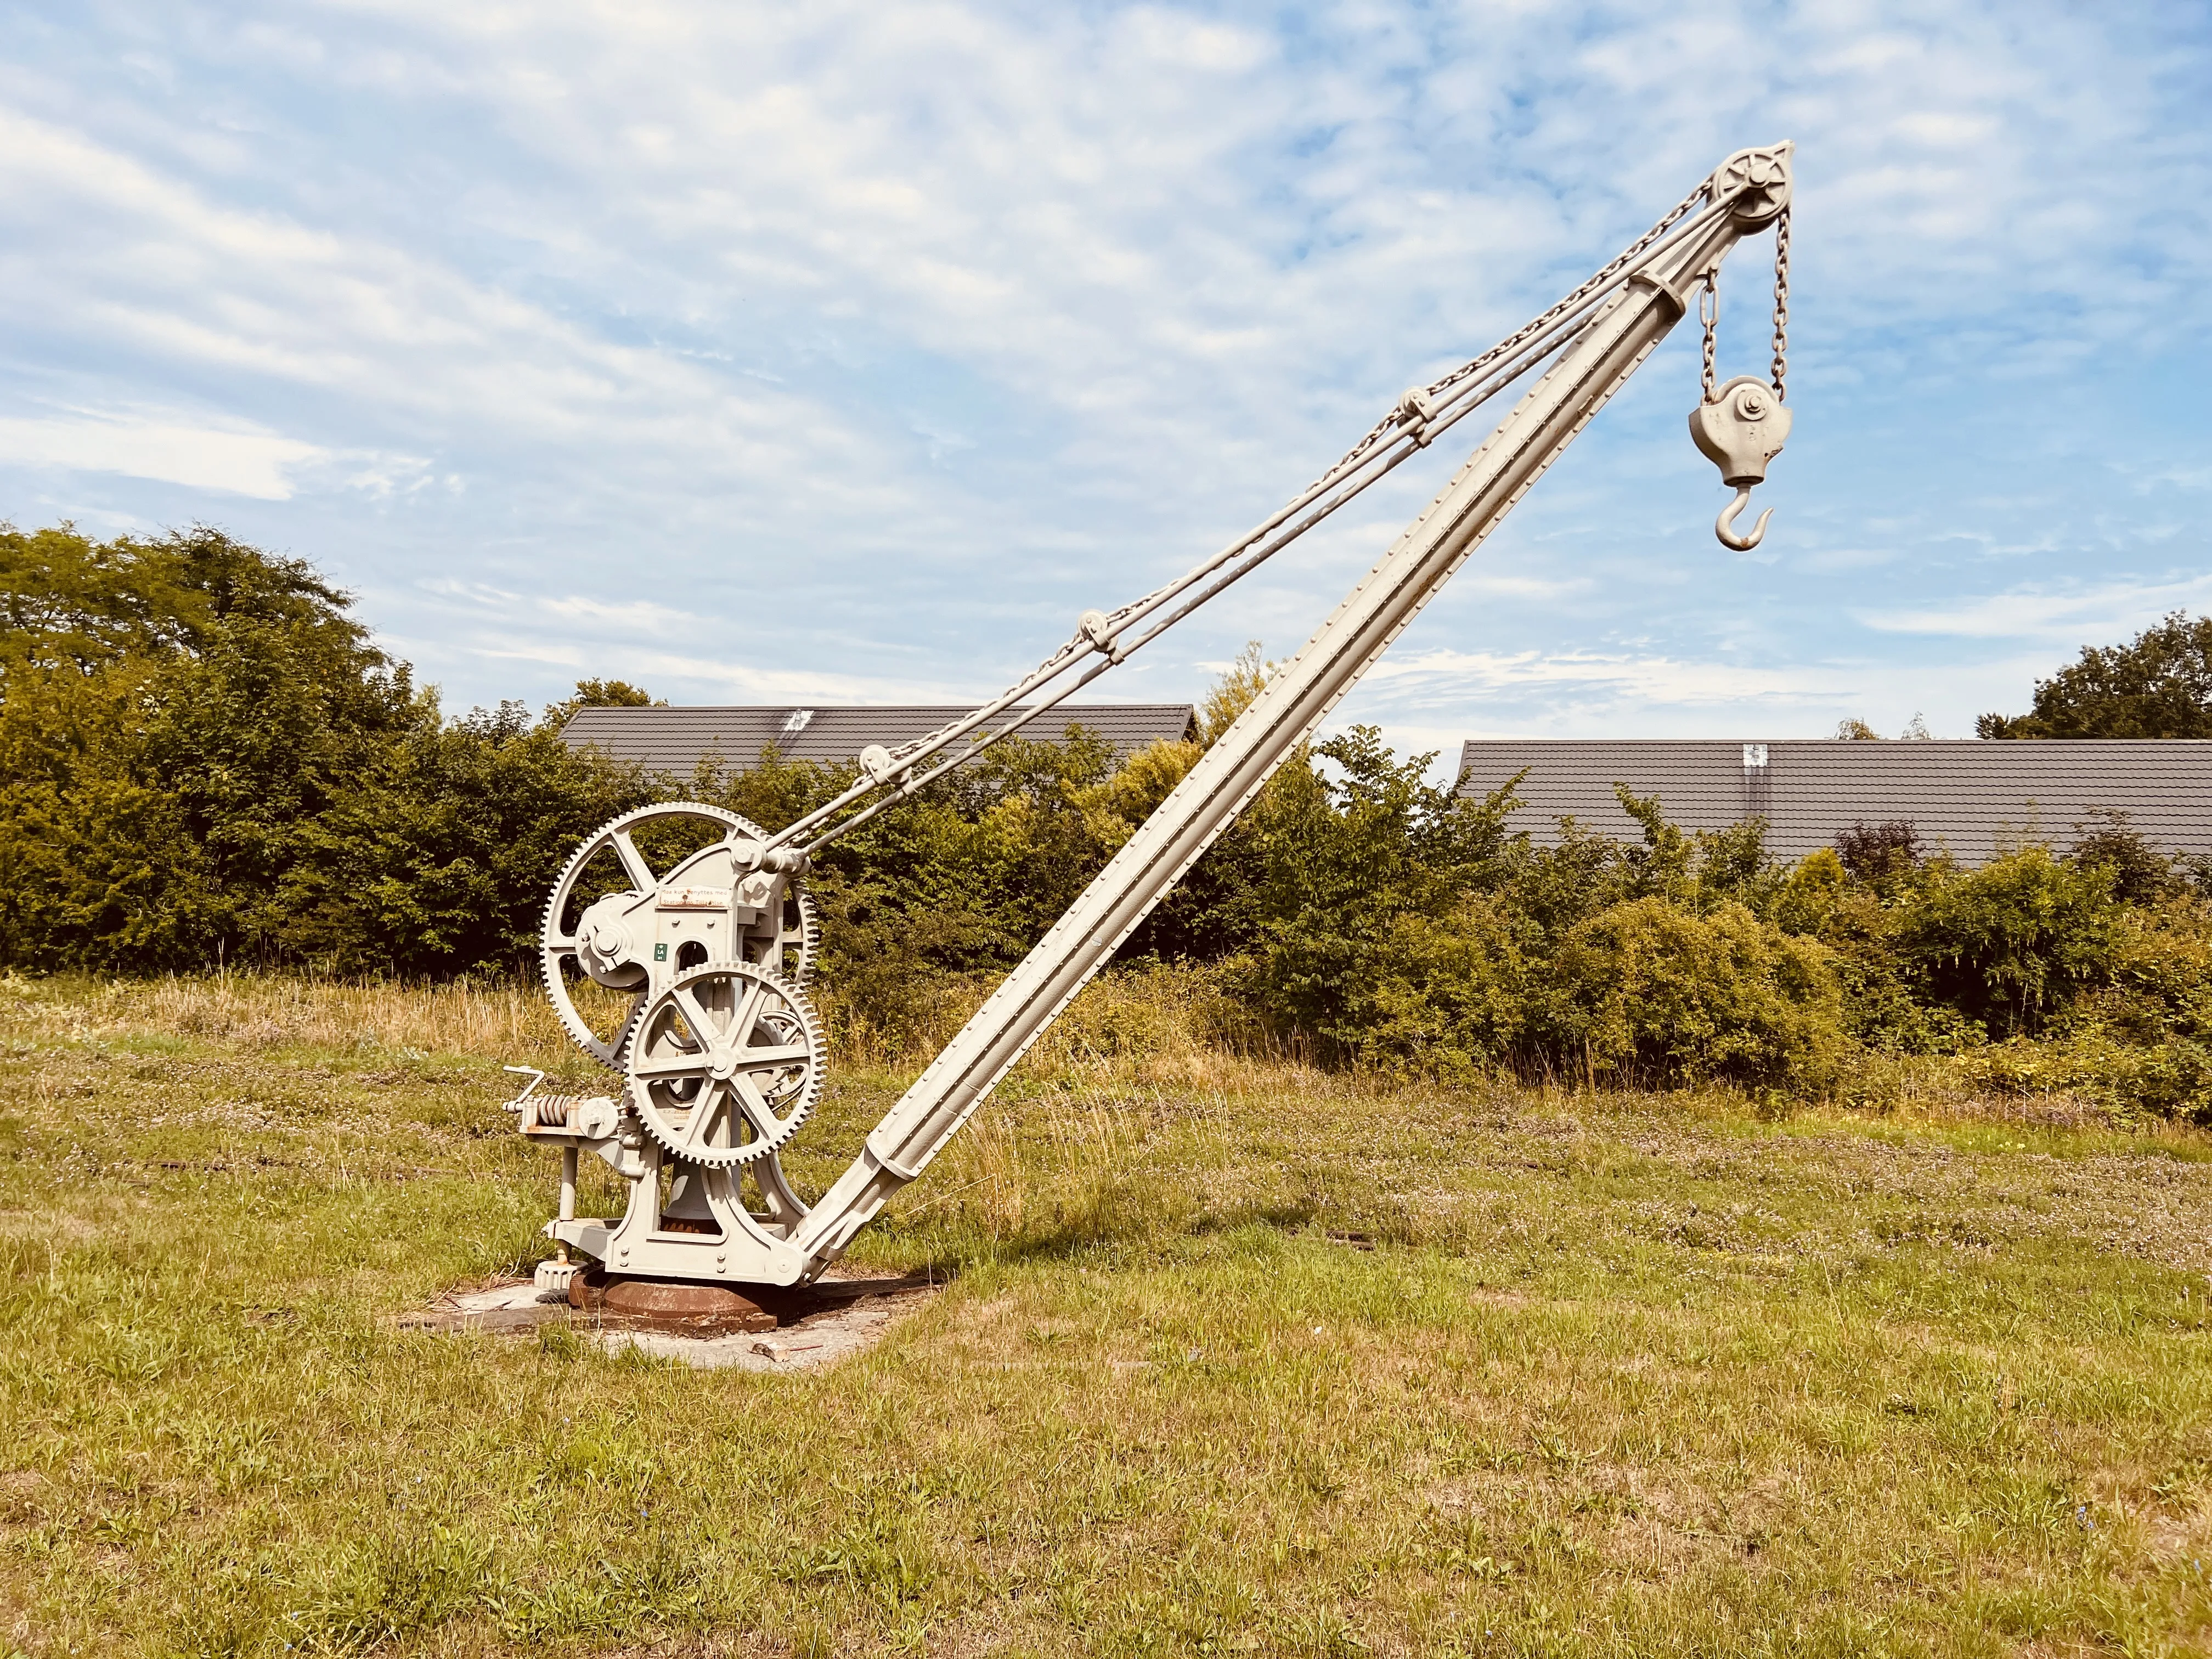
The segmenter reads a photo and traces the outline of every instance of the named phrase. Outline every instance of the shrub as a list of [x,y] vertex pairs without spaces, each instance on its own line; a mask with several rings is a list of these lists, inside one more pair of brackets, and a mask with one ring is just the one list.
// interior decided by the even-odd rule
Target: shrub
[[[1949,1054],[1983,1087],[2066,1090],[2115,1105],[2199,1115],[2212,1112],[2212,861],[2178,866],[2115,813],[2093,814],[2068,854],[2024,845],[1974,871],[1923,853],[1911,823],[1860,824],[1789,867],[1768,857],[1762,821],[1686,833],[1656,799],[1615,788],[1639,835],[1622,841],[1565,821],[1547,847],[1513,827],[1516,782],[1476,799],[1431,781],[1432,756],[1395,757],[1367,726],[1296,753],[1123,947],[1125,999],[1062,1034],[1068,1053],[1124,1057],[1162,1041],[1142,997],[1175,1002],[1174,1029],[1249,1044],[1285,1040],[1324,1060],[1462,1078],[1504,1070],[1640,1085],[1725,1080],[1802,1092],[1824,1089],[1850,1056]],[[302,562],[266,555],[209,529],[96,544],[66,526],[26,535],[0,526],[0,968],[191,969],[257,961],[410,977],[510,971],[530,962],[545,892],[580,838],[614,813],[677,794],[719,802],[775,830],[846,788],[856,769],[763,757],[738,773],[710,765],[681,785],[567,746],[558,729],[579,704],[649,702],[640,687],[596,678],[536,719],[516,703],[449,720],[349,614],[349,601]],[[848,1045],[890,1059],[933,1046],[1038,939],[1265,685],[1272,669],[1252,647],[1206,701],[1200,742],[1160,744],[1125,761],[1093,733],[1003,744],[827,847],[811,879],[824,921],[823,1006]],[[2163,675],[2212,637],[2209,622],[2164,640]]]
[[1924,999],[1955,1008],[1993,1036],[2033,1034],[2078,994],[2108,982],[2118,963],[2124,938],[2111,866],[2069,861],[2039,844],[2012,850],[1970,872],[1945,861],[1925,866],[1926,876],[1899,903],[1898,945]]
[[2132,824],[2127,812],[2093,808],[2087,825],[2076,825],[2077,837],[2069,856],[2078,864],[2106,867],[2112,872],[2114,896],[2129,904],[2151,904],[2178,893],[2185,884],[2174,859],[2158,852]]
[[1356,1061],[1462,1080],[1499,1070],[1629,1085],[1669,1085],[1723,1079],[1812,1093],[1828,1085],[1847,1047],[1838,980],[1819,943],[1787,934],[1729,902],[1702,915],[1656,896],[1629,900],[1580,922],[1553,941],[1500,895],[1471,894],[1444,917],[1404,915],[1361,956],[1362,988],[1318,1034]]
[[1901,819],[1869,826],[1862,821],[1838,835],[1835,850],[1843,866],[1856,880],[1876,884],[1906,873],[1919,863],[1923,855],[1915,825]]
[[1547,965],[1534,998],[1547,1060],[1579,1060],[1591,1079],[1633,1084],[1684,1084],[1720,1079],[1815,1092],[1832,1080],[1846,1046],[1840,984],[1823,948],[1809,939],[1785,934],[1737,902],[1725,902],[1702,917],[1654,897],[1617,906],[1576,927]]
[[1405,1069],[1460,1081],[1528,1060],[1531,1050],[1528,1012],[1530,970],[1541,948],[1540,936],[1527,921],[1489,895],[1469,894],[1444,917],[1401,914],[1361,957],[1355,990],[1334,998],[1331,1017],[1314,1029],[1330,1048],[1364,1065]]

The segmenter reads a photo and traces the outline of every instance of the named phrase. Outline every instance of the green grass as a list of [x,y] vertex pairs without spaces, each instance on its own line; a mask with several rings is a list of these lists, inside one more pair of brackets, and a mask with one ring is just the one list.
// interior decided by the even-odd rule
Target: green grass
[[[191,1653],[852,1653],[2154,1654],[2212,1646],[2211,1141],[2186,1132],[1802,1114],[1769,1122],[1741,1099],[1400,1090],[1185,1051],[1080,1062],[1066,1046],[1023,1073],[860,1246],[870,1262],[953,1269],[952,1285],[868,1355],[827,1373],[764,1377],[608,1358],[558,1329],[533,1340],[399,1333],[394,1313],[537,1256],[554,1161],[507,1130],[499,1060],[559,1052],[527,1005],[393,992],[0,981],[0,1654]],[[790,1164],[817,1191],[904,1080],[882,1071],[842,1075]]]

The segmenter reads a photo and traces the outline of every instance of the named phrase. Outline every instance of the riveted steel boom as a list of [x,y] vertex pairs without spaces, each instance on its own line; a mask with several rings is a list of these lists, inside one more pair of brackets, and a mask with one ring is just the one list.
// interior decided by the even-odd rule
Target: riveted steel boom
[[[571,1246],[617,1275],[736,1284],[793,1284],[821,1274],[899,1188],[919,1176],[1037,1037],[1337,704],[1680,319],[1742,236],[1787,222],[1790,145],[1739,151],[1616,259],[1516,334],[1434,383],[1411,390],[1349,453],[1280,510],[1176,580],[1114,611],[1086,611],[1073,637],[998,699],[897,750],[871,745],[849,789],[773,835],[717,806],[669,802],[617,818],[580,848],[551,896],[543,945],[548,988],[570,1034],[623,1081],[620,1096],[537,1095],[535,1081],[512,1103],[522,1132],[564,1150],[562,1214],[546,1228],[563,1255],[539,1269],[540,1285],[562,1290],[575,1271]],[[804,883],[812,851],[1018,729],[1148,642],[1546,362],[1551,365],[1428,506],[1213,744],[872,1131],[859,1157],[811,1210],[781,1175],[777,1157],[821,1090],[825,1045],[805,990],[816,936]],[[1749,545],[1729,524],[1789,432],[1783,362],[1786,261],[1778,257],[1773,389],[1747,379],[1715,385],[1709,312],[1705,394],[1692,429],[1740,495],[1718,526],[1731,545]],[[576,1158],[588,1150],[631,1183],[622,1218],[574,1214]]]
[[1243,712],[944,1049],[871,1134],[863,1152],[802,1223],[792,1243],[811,1260],[826,1265],[897,1188],[922,1173],[1013,1064],[1407,626],[1686,313],[1692,294],[1742,236],[1769,223],[1787,205],[1789,145],[1733,156],[1714,177],[1717,212],[1668,260],[1633,276]]

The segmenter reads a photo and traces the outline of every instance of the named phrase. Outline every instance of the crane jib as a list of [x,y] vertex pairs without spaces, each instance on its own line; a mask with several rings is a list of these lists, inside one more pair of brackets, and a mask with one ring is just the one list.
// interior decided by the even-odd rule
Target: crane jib
[[[820,1274],[898,1188],[921,1175],[1022,1055],[1449,579],[1712,283],[1723,258],[1743,236],[1788,222],[1790,145],[1738,151],[1644,237],[1547,313],[1444,380],[1408,393],[1342,460],[1271,519],[1176,581],[1113,612],[1087,611],[1074,638],[998,700],[898,751],[872,747],[852,789],[775,836],[734,824],[714,847],[659,875],[645,866],[622,820],[600,835],[624,860],[634,891],[607,895],[571,921],[563,897],[593,843],[572,863],[546,919],[547,981],[579,1042],[625,1077],[628,1099],[518,1107],[534,1138],[590,1147],[633,1182],[631,1212],[617,1223],[562,1217],[547,1231],[616,1270],[676,1278],[787,1285]],[[811,1208],[782,1180],[774,1156],[820,1089],[821,1039],[802,986],[814,927],[803,896],[807,848],[902,799],[982,743],[1003,738],[1120,660],[1544,362],[1548,368],[1292,657],[1283,665],[885,1115],[851,1165]],[[1781,401],[1787,256],[1778,255],[1773,397],[1740,380],[1707,391],[1692,430],[1741,491],[1760,477],[1790,424]],[[562,975],[580,971],[634,999],[619,1032],[586,1041]],[[737,960],[668,960],[665,945],[706,938],[745,942]],[[737,1172],[748,1172],[765,1198],[757,1213],[735,1198]],[[691,1207],[660,1209],[664,1164]],[[647,917],[666,935],[648,955]]]

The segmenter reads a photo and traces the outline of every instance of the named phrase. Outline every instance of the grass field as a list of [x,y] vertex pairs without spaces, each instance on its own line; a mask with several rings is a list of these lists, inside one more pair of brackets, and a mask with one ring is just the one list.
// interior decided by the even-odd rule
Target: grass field
[[[507,1130],[502,1060],[583,1070],[527,994],[355,990],[276,981],[134,985],[0,981],[0,1221],[8,1269],[0,1344],[0,1653],[422,1653],[2155,1654],[2212,1649],[2211,1140],[2197,1133],[1948,1113],[1761,1115],[1742,1098],[1394,1091],[1146,1035],[1128,991],[1038,1055],[859,1249],[873,1263],[950,1269],[952,1284],[869,1355],[824,1373],[763,1377],[606,1358],[559,1328],[531,1339],[404,1334],[392,1318],[446,1288],[534,1260],[555,1163]],[[791,1164],[803,1190],[823,1186],[904,1079],[882,1066],[843,1073]]]

